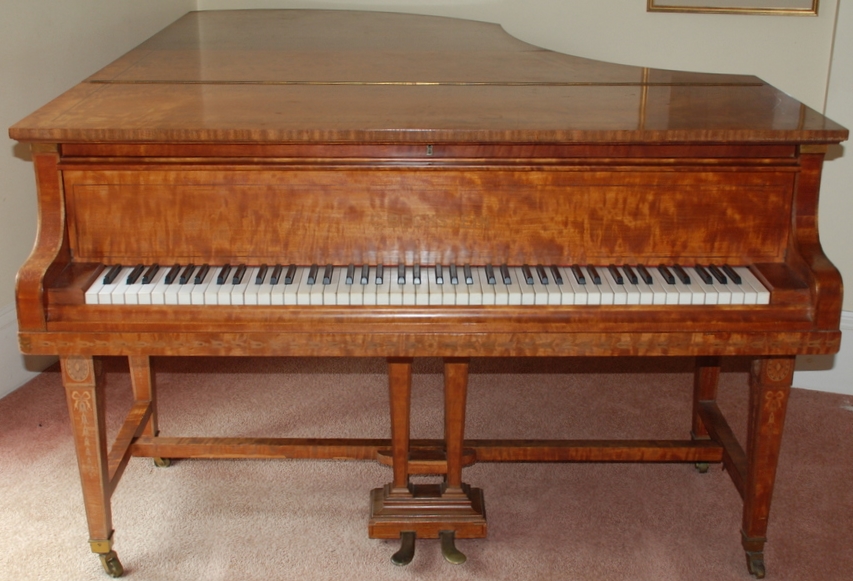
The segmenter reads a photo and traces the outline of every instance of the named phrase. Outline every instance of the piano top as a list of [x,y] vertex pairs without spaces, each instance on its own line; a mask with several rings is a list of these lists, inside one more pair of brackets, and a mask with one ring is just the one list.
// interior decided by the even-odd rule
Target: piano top
[[528,143],[835,143],[847,138],[847,130],[755,77],[670,71],[605,63],[553,52],[524,43],[493,24],[447,18],[375,12],[308,10],[246,10],[192,12],[9,129],[10,136],[20,141],[57,143],[118,142],[249,143],[328,142],[435,143],[441,142]]

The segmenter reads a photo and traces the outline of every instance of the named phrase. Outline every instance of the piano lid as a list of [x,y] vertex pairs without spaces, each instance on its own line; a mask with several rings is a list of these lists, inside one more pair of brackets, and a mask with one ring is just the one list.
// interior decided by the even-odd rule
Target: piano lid
[[250,10],[192,12],[10,129],[10,136],[21,141],[74,142],[421,142],[571,142],[832,143],[847,138],[845,129],[754,77],[658,70],[599,62],[545,50],[517,40],[494,24],[437,17],[387,13],[313,10]]

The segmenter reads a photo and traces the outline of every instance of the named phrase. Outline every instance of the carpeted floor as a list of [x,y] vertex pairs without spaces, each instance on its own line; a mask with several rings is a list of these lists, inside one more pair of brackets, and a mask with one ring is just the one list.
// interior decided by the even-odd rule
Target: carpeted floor
[[[374,462],[266,461],[176,461],[171,468],[155,468],[149,459],[133,459],[113,499],[117,551],[129,579],[143,581],[315,579],[357,581],[505,579],[510,580],[749,580],[740,543],[741,502],[726,473],[716,465],[704,476],[689,465],[582,464],[479,464],[464,470],[465,481],[485,490],[490,537],[457,543],[470,560],[460,567],[444,563],[436,541],[419,541],[414,563],[399,569],[388,562],[398,543],[367,539],[368,492],[390,480],[390,470]],[[161,406],[161,431],[165,436],[388,437],[387,387],[383,360],[252,359],[173,359],[155,359]],[[471,363],[467,434],[471,438],[686,438],[690,427],[691,362],[686,360],[477,360]],[[51,369],[0,401],[0,573],[2,581],[107,579],[96,556],[89,552],[81,493],[59,373]],[[848,580],[853,570],[853,397],[795,389],[792,393],[766,548],[767,580]],[[413,437],[441,436],[441,368],[439,360],[416,361],[413,409]],[[723,374],[720,403],[738,433],[745,431],[746,369],[736,362]],[[106,360],[111,430],[115,431],[130,402],[128,370],[121,359]]]

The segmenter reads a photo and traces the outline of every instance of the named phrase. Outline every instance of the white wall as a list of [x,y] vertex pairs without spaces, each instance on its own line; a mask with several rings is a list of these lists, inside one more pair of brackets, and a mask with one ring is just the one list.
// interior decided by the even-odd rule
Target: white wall
[[[822,111],[853,128],[851,65],[853,30],[850,0],[842,3],[836,30],[836,11],[840,0],[822,0],[818,17],[800,17],[647,13],[645,0],[343,0],[148,0],[141,2],[130,0],[0,0],[0,126],[7,127],[126,51],[188,10],[242,8],[313,8],[364,9],[433,14],[496,22],[518,38],[539,46],[584,57],[634,65],[699,71],[755,74],[816,109]],[[0,315],[11,312],[15,272],[27,256],[34,240],[36,215],[33,174],[26,150],[5,137],[5,145],[0,152]],[[820,211],[821,231],[825,249],[847,280],[853,280],[853,248],[845,241],[853,203],[846,184],[853,183],[853,156],[839,148],[827,164]],[[0,339],[0,353],[17,349]],[[845,310],[853,312],[853,296],[845,298]],[[0,395],[5,391],[0,374]]]
[[[18,352],[15,336],[17,329],[13,310],[15,274],[30,252],[35,236],[37,216],[34,176],[28,148],[9,139],[6,128],[90,75],[196,6],[195,0],[148,0],[141,2],[130,0],[0,0],[0,149],[0,363],[0,396],[14,389],[32,376]],[[29,366],[38,368],[41,361],[31,360]]]

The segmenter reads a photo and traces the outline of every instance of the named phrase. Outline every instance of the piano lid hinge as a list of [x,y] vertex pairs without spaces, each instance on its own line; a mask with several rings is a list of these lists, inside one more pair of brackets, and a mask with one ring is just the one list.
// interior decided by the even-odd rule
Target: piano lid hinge
[[426,155],[428,156],[432,156],[433,154],[433,146],[434,145],[430,144],[426,146]]

